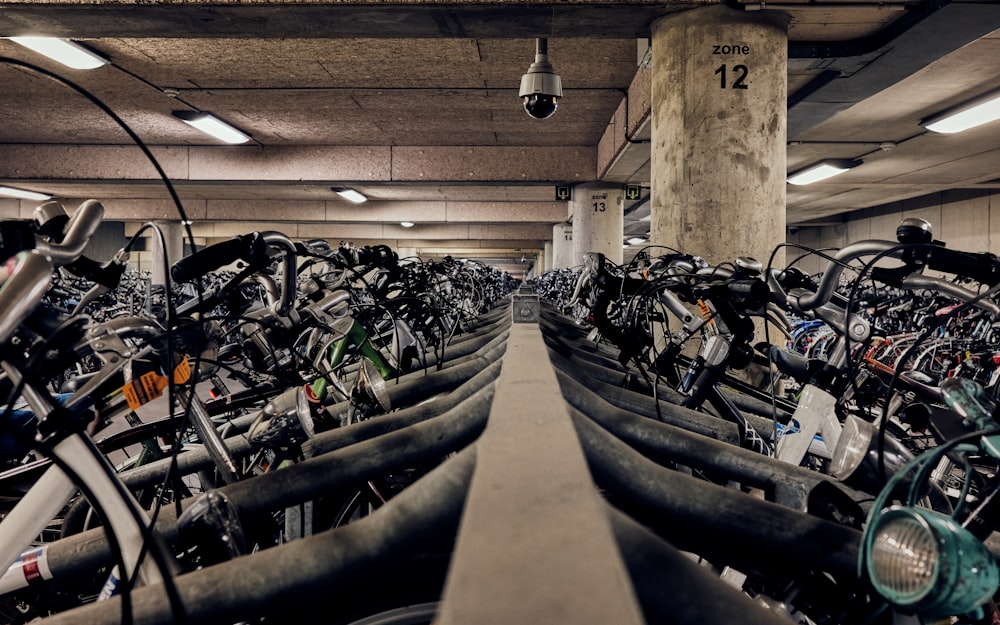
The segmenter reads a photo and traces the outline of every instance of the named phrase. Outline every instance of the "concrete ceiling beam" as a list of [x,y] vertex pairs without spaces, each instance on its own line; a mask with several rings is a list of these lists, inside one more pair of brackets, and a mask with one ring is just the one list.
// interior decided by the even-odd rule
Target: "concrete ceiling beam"
[[676,11],[714,3],[718,0],[670,0],[652,3],[647,0],[609,3],[604,0],[576,0],[571,4],[553,4],[547,0],[536,0],[516,3],[377,3],[353,2],[331,3],[326,0],[298,0],[294,2],[193,4],[184,0],[161,0],[154,4],[134,0],[99,6],[101,19],[94,19],[94,6],[74,0],[48,0],[42,9],[32,2],[6,3],[0,22],[6,35],[33,34],[31,27],[43,20],[50,35],[77,38],[106,37],[156,37],[167,31],[174,37],[286,38],[291,37],[355,38],[361,24],[367,32],[383,37],[427,38],[432,37],[472,38],[493,37],[581,37],[636,38],[649,36],[649,24],[658,17]]
[[[529,148],[504,146],[413,147],[361,146],[252,147],[173,147],[151,146],[150,150],[168,177],[180,181],[229,181],[339,184],[373,182],[497,182],[574,184],[596,180],[597,162],[593,148],[586,146],[541,146]],[[159,180],[156,170],[139,148],[130,146],[19,144],[0,146],[0,179],[45,181]]]
[[[460,241],[464,247],[477,247],[478,243],[470,245],[469,241],[504,242],[504,247],[513,247],[510,242],[548,240],[551,236],[551,224],[429,224],[412,228],[405,228],[397,224],[357,223],[314,223],[304,224],[284,222],[272,222],[264,224],[257,221],[227,221],[217,222],[191,223],[191,231],[195,237],[225,238],[257,231],[277,231],[298,239],[324,238],[338,240],[378,240],[391,239],[401,241],[403,245],[414,246],[407,242],[424,241],[436,241],[439,246],[445,241]],[[129,237],[142,227],[142,221],[126,222],[125,233]]]

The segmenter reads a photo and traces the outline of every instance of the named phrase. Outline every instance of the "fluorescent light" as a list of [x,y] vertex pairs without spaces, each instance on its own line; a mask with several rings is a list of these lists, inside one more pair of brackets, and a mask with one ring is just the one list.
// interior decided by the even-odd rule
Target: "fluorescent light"
[[0,195],[20,199],[42,201],[51,199],[53,197],[47,194],[26,190],[4,186],[0,186]]
[[400,225],[405,228],[410,228],[414,226],[414,222],[405,221],[401,221],[403,222],[400,222]]
[[933,116],[920,122],[920,125],[934,132],[950,134],[959,132],[993,121],[1000,119],[1000,95],[992,95],[985,99],[981,99],[948,112]]
[[833,159],[828,159],[815,164],[797,172],[787,178],[788,184],[801,185],[808,185],[843,173],[856,166],[861,164],[861,160]]
[[368,199],[365,195],[349,187],[331,187],[332,190],[345,199],[354,203],[363,203]]
[[40,54],[74,69],[95,69],[108,64],[108,60],[97,54],[72,41],[53,37],[10,37],[9,39]]
[[250,141],[250,136],[209,113],[196,111],[172,111],[173,116],[181,120],[195,128],[226,143],[233,144],[241,144]]
[[627,242],[631,245],[639,245],[645,243],[646,243],[646,239],[642,237],[632,237],[627,240]]

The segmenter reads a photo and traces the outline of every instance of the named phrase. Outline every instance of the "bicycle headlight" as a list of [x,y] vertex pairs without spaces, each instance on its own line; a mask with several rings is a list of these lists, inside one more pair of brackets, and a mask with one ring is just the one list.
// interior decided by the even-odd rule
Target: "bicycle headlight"
[[851,475],[863,461],[874,438],[875,431],[871,424],[852,415],[848,415],[844,422],[844,426],[832,456],[829,471],[833,477],[842,480]]
[[359,375],[357,383],[359,391],[377,402],[383,411],[388,412],[391,408],[391,402],[385,380],[375,365],[369,359],[363,359],[358,374]]
[[[882,483],[879,466],[878,431],[876,426],[854,415],[848,415],[844,422],[842,431],[833,452],[829,468],[829,475],[846,483],[850,477],[853,483],[865,484]],[[887,474],[891,475],[913,458],[913,454],[895,438],[887,435],[881,453]]]
[[997,592],[1000,578],[996,561],[980,540],[950,517],[924,508],[894,506],[881,513],[869,530],[872,536],[866,560],[867,573],[875,590],[888,601],[904,609],[930,617],[940,617],[966,614],[979,608]]

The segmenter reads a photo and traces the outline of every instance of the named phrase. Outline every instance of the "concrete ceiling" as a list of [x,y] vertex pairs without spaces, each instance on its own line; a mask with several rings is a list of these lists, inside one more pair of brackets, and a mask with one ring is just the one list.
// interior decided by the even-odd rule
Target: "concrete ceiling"
[[[568,202],[556,200],[556,186],[598,181],[642,185],[643,199],[626,204],[626,233],[642,232],[649,188],[649,69],[642,64],[650,25],[657,17],[711,2],[479,2],[460,4],[405,2],[194,3],[183,0],[96,2],[0,2],[0,37],[41,33],[75,39],[109,59],[112,64],[93,71],[68,70],[0,38],[0,184],[45,191],[72,203],[88,197],[103,201],[110,217],[137,225],[149,219],[178,219],[179,211],[153,163],[135,144],[143,141],[176,192],[196,234],[208,241],[256,229],[282,230],[293,236],[412,247],[423,256],[450,254],[482,259],[517,273],[523,270],[568,213]],[[787,188],[789,224],[834,218],[844,212],[950,190],[986,190],[1000,185],[1000,122],[967,136],[930,134],[917,123],[923,118],[1000,87],[1000,4],[981,2],[809,1],[765,5],[733,2],[734,9],[781,11],[790,14],[788,80],[788,171],[824,158],[863,158],[865,164],[825,184]],[[529,118],[521,108],[516,89],[534,55],[536,38],[547,38],[549,58],[563,82],[564,97],[556,114],[544,122]],[[253,136],[249,146],[220,146],[172,117],[171,110],[210,110]],[[354,206],[335,195],[330,186],[350,186],[370,196],[369,203]],[[13,211],[27,217],[35,203],[23,202]],[[108,111],[135,134],[131,137]]]

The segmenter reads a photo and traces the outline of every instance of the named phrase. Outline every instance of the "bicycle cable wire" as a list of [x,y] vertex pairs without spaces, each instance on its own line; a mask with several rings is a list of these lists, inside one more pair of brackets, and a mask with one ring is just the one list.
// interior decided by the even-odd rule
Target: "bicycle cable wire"
[[[981,301],[1000,291],[1000,282],[969,300],[947,310],[944,314],[930,318],[927,326],[895,361],[892,375],[889,382],[886,386],[879,426],[877,452],[879,463],[879,475],[884,483],[888,480],[885,464],[885,439],[890,418],[888,412],[890,400],[903,369],[903,365],[911,358],[919,345],[938,329],[960,313],[974,307]],[[848,314],[853,306],[857,289],[862,277],[872,269],[879,260],[901,250],[916,249],[933,249],[933,243],[905,243],[892,247],[877,254],[860,269],[858,278],[852,283],[852,288],[847,299],[847,308]],[[846,370],[856,396],[860,393],[857,385],[857,370],[854,362],[850,355],[850,333],[845,333]]]
[[[10,57],[0,56],[0,63],[24,69],[50,79],[75,91],[101,110],[128,135],[154,168],[170,196],[180,217],[183,228],[193,249],[195,249],[195,242],[188,218],[182,202],[175,188],[161,165],[147,145],[129,125],[103,101],[86,89],[63,76],[36,65]],[[162,570],[164,587],[173,614],[181,616],[183,622],[187,618],[170,568],[163,559],[164,554],[158,548],[153,550],[155,560]],[[195,282],[199,301],[203,300],[203,292],[201,280]],[[166,328],[168,344],[172,343],[172,323],[168,323]],[[170,279],[168,266],[165,278],[167,294],[169,294]],[[132,614],[123,614],[123,620],[132,621]],[[168,305],[168,322],[172,321],[171,309]],[[172,396],[173,390],[171,383],[169,391]],[[172,381],[173,376],[169,375],[167,380]],[[123,612],[126,601],[123,596]],[[128,591],[127,584],[123,593]]]

